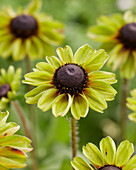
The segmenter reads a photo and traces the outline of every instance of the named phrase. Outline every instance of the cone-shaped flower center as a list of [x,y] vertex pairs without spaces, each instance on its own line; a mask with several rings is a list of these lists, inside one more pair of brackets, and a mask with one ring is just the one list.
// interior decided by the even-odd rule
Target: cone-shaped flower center
[[131,24],[127,24],[120,29],[119,35],[118,39],[123,43],[125,48],[129,48],[134,49],[136,48],[136,23],[129,23]]
[[98,170],[122,170],[119,168],[115,166],[107,165],[103,167]]
[[9,84],[5,84],[1,86],[0,87],[0,100],[2,97],[6,97],[7,99],[7,95],[8,91],[11,91],[11,88]]
[[23,38],[27,38],[33,35],[37,34],[38,26],[36,19],[32,16],[28,15],[22,15],[18,16],[12,19],[10,25],[10,31],[17,37]]
[[61,93],[68,93],[72,95],[77,93],[81,93],[84,87],[85,88],[87,86],[88,78],[88,76],[86,72],[82,67],[77,65],[78,64],[67,64],[57,69],[54,75],[53,79],[53,83]]

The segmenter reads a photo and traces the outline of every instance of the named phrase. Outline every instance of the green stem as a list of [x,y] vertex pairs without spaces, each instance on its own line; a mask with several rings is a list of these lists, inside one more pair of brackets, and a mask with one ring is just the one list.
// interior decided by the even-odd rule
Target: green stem
[[124,140],[126,136],[126,130],[127,116],[127,111],[126,102],[128,87],[128,80],[124,78],[123,80],[122,95],[121,111],[121,140]]

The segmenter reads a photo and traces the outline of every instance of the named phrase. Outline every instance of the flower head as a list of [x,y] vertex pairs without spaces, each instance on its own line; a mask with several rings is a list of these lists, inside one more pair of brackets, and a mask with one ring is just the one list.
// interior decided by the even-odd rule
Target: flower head
[[49,110],[52,106],[52,110],[55,117],[60,116],[65,116],[68,112],[71,107],[71,114],[77,119],[80,119],[80,117],[85,117],[88,112],[88,106],[94,110],[100,112],[104,112],[102,111],[108,107],[106,101],[113,100],[116,92],[110,85],[116,82],[115,75],[112,73],[102,71],[98,71],[104,64],[108,58],[108,55],[102,50],[97,51],[93,49],[88,45],[84,45],[78,49],[74,56],[71,49],[68,45],[64,49],[60,47],[56,50],[59,57],[59,60],[56,56],[46,57],[47,62],[41,62],[37,64],[33,72],[26,74],[25,77],[24,83],[32,85],[37,86],[36,88],[29,92],[25,96],[26,102],[30,104],[38,104],[38,107],[44,111]]
[[117,150],[114,142],[110,137],[105,137],[107,138],[103,138],[100,142],[100,150],[92,143],[88,143],[87,145],[83,147],[83,154],[88,158],[91,163],[92,164],[89,164],[79,157],[75,157],[71,163],[75,170],[95,170],[96,168],[99,170],[135,170],[136,168],[136,155],[131,158],[132,155],[134,151],[134,147],[133,144],[126,140],[126,141],[121,142]]
[[127,107],[133,111],[135,111],[129,115],[128,118],[133,121],[136,122],[136,89],[135,89],[130,92],[131,96],[132,97],[128,97],[127,100]]
[[2,68],[0,71],[1,71],[0,80],[0,108],[4,109],[8,103],[12,100],[14,100],[17,96],[17,92],[20,84],[21,72],[22,72],[21,68],[19,68],[15,71],[14,67],[13,66],[9,66],[8,71],[7,69],[7,73],[6,70]]
[[8,111],[4,112],[1,112],[0,110],[0,169],[3,170],[9,169],[12,168],[23,168],[26,166],[25,161],[27,160],[27,156],[26,153],[31,151],[32,149],[31,144],[31,140],[23,136],[13,134],[19,130],[20,126],[15,123],[12,122],[6,123],[6,121],[9,115]]
[[132,13],[128,11],[123,15],[119,14],[115,14],[111,16],[101,16],[98,20],[98,25],[89,27],[88,36],[92,39],[97,41],[102,42],[102,44],[101,48],[103,48],[108,51],[109,51],[110,57],[108,64],[113,68],[111,69],[116,70],[119,66],[122,77],[129,79],[133,78],[135,74],[136,68],[136,21],[135,17]]
[[33,0],[32,1],[25,10],[20,10],[16,13],[10,8],[8,7],[4,8],[0,13],[0,19],[1,23],[0,30],[0,55],[5,58],[12,56],[13,60],[17,61],[22,59],[26,56],[27,56],[31,59],[36,59],[42,57],[43,57],[43,55],[52,53],[53,51],[52,45],[56,45],[60,44],[63,40],[63,25],[61,22],[55,21],[52,17],[45,14],[41,13],[38,12],[41,6],[41,0],[37,0],[33,1]]

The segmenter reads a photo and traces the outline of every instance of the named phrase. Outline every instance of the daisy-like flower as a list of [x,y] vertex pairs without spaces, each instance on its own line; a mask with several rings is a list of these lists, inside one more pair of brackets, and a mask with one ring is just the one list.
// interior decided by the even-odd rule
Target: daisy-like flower
[[60,116],[65,116],[71,107],[71,112],[74,118],[79,119],[86,116],[88,112],[89,107],[94,110],[100,112],[104,112],[102,111],[108,107],[106,101],[113,100],[116,93],[116,90],[112,87],[110,85],[116,82],[115,74],[98,70],[104,65],[108,58],[108,55],[102,50],[97,51],[93,49],[88,45],[84,45],[78,49],[74,56],[72,51],[70,47],[66,46],[64,49],[60,47],[56,50],[59,57],[59,60],[56,56],[46,57],[47,62],[41,62],[36,65],[36,68],[32,69],[35,71],[25,75],[25,79],[23,82],[37,87],[25,95],[26,102],[30,104],[38,104],[38,107],[44,111],[49,110],[52,106],[52,111],[55,117]]
[[52,17],[47,15],[43,13],[38,12],[41,6],[41,0],[32,0],[32,1],[25,10],[20,10],[20,7],[17,13],[14,12],[11,7],[6,7],[2,10],[0,12],[0,24],[1,22],[0,29],[0,56],[6,58],[10,56],[12,56],[13,60],[17,61],[22,59],[26,56],[27,56],[31,59],[36,59],[42,57],[46,54],[52,53],[53,50],[52,45],[56,45],[60,44],[63,40],[63,25],[61,22],[55,21]]
[[88,31],[88,36],[92,39],[97,41],[102,42],[102,44],[101,48],[103,48],[107,51],[109,51],[110,57],[108,64],[113,68],[111,69],[116,70],[119,66],[120,70],[121,76],[127,79],[130,79],[134,77],[136,69],[136,16],[132,15],[132,13],[128,11],[124,15],[120,14],[115,14],[111,16],[102,16],[98,19],[97,24],[99,24],[95,26],[91,26]]
[[17,96],[17,92],[20,84],[21,72],[22,72],[21,68],[19,68],[15,71],[14,67],[13,66],[9,66],[8,71],[7,69],[7,73],[6,70],[2,68],[0,73],[1,73],[0,78],[0,108],[4,109],[10,101],[15,99]]
[[132,155],[134,151],[134,147],[133,144],[126,140],[126,141],[121,142],[117,150],[114,142],[110,137],[105,137],[107,138],[103,138],[100,142],[100,150],[92,143],[88,143],[87,145],[83,147],[83,154],[89,159],[90,163],[89,165],[87,162],[86,162],[80,157],[75,157],[71,163],[75,170],[95,170],[96,168],[99,170],[135,170],[136,168],[136,155],[131,158]]
[[26,165],[25,163],[27,159],[27,157],[26,153],[31,151],[32,149],[31,144],[31,140],[23,136],[17,135],[13,133],[15,133],[19,130],[20,126],[15,123],[12,122],[6,123],[6,121],[9,115],[8,111],[4,112],[1,112],[0,110],[0,170],[7,170],[11,168],[22,168],[26,167]]
[[136,89],[135,89],[130,92],[131,96],[132,97],[128,97],[127,100],[127,107],[133,111],[135,111],[133,113],[129,114],[128,118],[133,121],[136,122]]

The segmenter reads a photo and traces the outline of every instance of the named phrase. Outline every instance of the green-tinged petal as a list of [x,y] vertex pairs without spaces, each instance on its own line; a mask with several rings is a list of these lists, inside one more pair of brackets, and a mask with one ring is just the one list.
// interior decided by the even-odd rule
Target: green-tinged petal
[[31,3],[28,5],[27,10],[29,13],[30,14],[32,14],[40,10],[40,9],[42,5],[42,1],[40,0],[31,0]]
[[32,149],[31,144],[31,140],[23,136],[16,135],[12,135],[10,136],[5,136],[5,137],[0,139],[0,146],[5,147],[5,146],[9,146],[13,148],[18,149],[24,152],[30,152]]
[[2,80],[3,78],[6,83],[7,78],[7,74],[5,69],[3,67],[1,70],[1,74]]
[[29,84],[36,86],[37,86],[41,85],[46,84],[50,81],[52,81],[52,75],[47,72],[43,71],[38,71],[36,72],[32,72],[25,74],[25,80],[22,82]]
[[7,73],[7,82],[11,83],[10,82],[14,79],[14,72],[15,70],[13,66],[9,66]]
[[5,108],[10,101],[8,98],[2,97],[0,101],[0,107],[1,109],[5,109]]
[[7,111],[5,112],[1,112],[0,117],[0,126],[4,125],[9,115],[9,112]]
[[74,56],[74,63],[76,63],[80,65],[81,63],[81,65],[86,62],[89,57],[93,54],[95,50],[87,44],[82,46],[76,51],[76,52]]
[[58,96],[52,106],[52,111],[55,117],[61,116],[62,117],[66,115],[70,108],[72,101],[71,95],[70,94],[66,95],[67,94],[62,94]]
[[46,90],[40,98],[38,102],[38,107],[44,111],[44,112],[48,110],[52,107],[52,104],[58,95],[58,90],[54,88],[52,88],[47,90]]
[[117,76],[113,73],[102,71],[96,71],[94,72],[93,72],[89,74],[88,74],[90,82],[93,81],[100,81],[104,82],[108,84],[113,84],[117,82],[116,77]]
[[17,95],[16,91],[8,91],[7,96],[9,100],[12,100],[16,98],[17,96]]
[[99,168],[104,166],[105,164],[104,158],[103,157],[101,153],[97,147],[93,144],[92,143],[88,143],[87,145],[83,147],[83,153],[90,161],[93,165],[95,165],[96,168]]
[[84,90],[84,94],[88,101],[88,103],[91,109],[95,110],[95,111],[103,113],[103,110],[107,108],[107,104],[104,98],[100,93],[95,90],[91,88],[87,88]]
[[55,71],[55,69],[49,64],[45,62],[40,62],[36,64],[36,68],[40,71],[43,71],[48,72],[48,73],[53,75]]
[[136,170],[136,155],[132,157],[128,162],[122,169],[123,170]]
[[58,50],[56,51],[59,57],[63,64],[70,63],[74,62],[73,61],[73,53],[70,47],[69,46],[65,46],[65,48],[64,49],[60,47],[56,49]]
[[116,147],[114,141],[109,137],[105,137],[107,138],[103,138],[100,142],[100,149],[102,154],[104,158],[107,163],[107,164],[112,165],[114,165],[116,152]]
[[54,56],[50,56],[52,57],[46,57],[47,62],[53,66],[55,68],[57,68],[61,66],[59,59]]
[[[10,56],[12,52],[12,42],[10,41],[6,41],[2,42],[2,43],[0,47],[0,53],[3,58],[6,58]],[[7,49],[7,47],[8,47],[8,48]]]
[[45,91],[53,87],[53,85],[49,84],[45,85],[38,86],[37,88],[35,88],[29,92],[27,94],[26,92],[25,99],[26,97],[26,102],[29,104],[36,104],[37,103],[39,99]]
[[130,93],[132,97],[136,97],[136,89],[132,89],[134,90],[130,90],[132,91]]
[[131,11],[127,11],[127,13],[126,11],[123,17],[125,22],[127,23],[131,23],[136,22],[136,18],[135,15],[133,15]]
[[10,170],[2,165],[0,165],[0,170]]
[[72,160],[74,161],[71,161],[71,163],[74,169],[77,170],[94,170],[92,167],[81,158],[80,157],[76,157]]
[[118,148],[117,151],[115,162],[115,165],[118,167],[123,167],[129,160],[134,151],[134,149],[133,144],[126,140],[126,141],[121,142],[121,143]]
[[24,168],[26,166],[25,162],[27,158],[27,155],[23,152],[21,150],[15,149],[11,147],[5,146],[7,147],[0,147],[0,163],[4,166],[8,168]]
[[114,99],[115,95],[117,92],[115,89],[108,84],[102,81],[96,81],[94,80],[92,81],[88,84],[89,86],[90,87],[97,91],[98,92],[103,96],[106,101],[110,101]]
[[127,99],[128,104],[127,102],[127,107],[133,111],[136,111],[136,97],[133,98],[129,97]]
[[133,114],[129,114],[128,117],[129,119],[135,122],[136,122],[136,113],[131,113]]
[[72,99],[71,112],[72,114],[75,119],[80,119],[80,117],[86,117],[86,116],[88,112],[88,107],[89,109],[87,99],[81,94],[76,94],[78,95],[74,95]]

